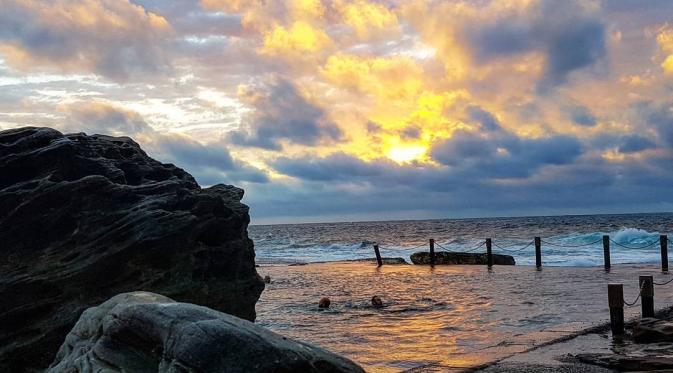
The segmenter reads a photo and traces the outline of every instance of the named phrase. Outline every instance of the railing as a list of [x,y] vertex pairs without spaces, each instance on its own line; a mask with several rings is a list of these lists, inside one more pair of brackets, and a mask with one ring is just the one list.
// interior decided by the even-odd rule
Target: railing
[[[534,246],[535,250],[536,264],[536,269],[541,270],[542,266],[542,249],[544,245],[562,248],[579,248],[596,245],[602,242],[603,246],[604,262],[605,271],[609,273],[611,266],[611,257],[610,249],[611,243],[620,247],[633,250],[637,250],[649,248],[659,244],[661,252],[661,267],[663,271],[668,271],[668,240],[667,235],[662,235],[657,239],[641,245],[635,246],[623,244],[612,239],[608,235],[604,235],[602,238],[592,242],[580,244],[569,244],[550,241],[536,236],[532,241],[528,242],[508,244],[500,244],[488,238],[477,245],[466,250],[457,251],[449,249],[438,243],[433,239],[428,239],[428,245],[430,252],[430,265],[436,264],[436,247],[446,252],[451,252],[470,253],[479,250],[481,247],[486,246],[487,264],[490,268],[493,264],[493,247],[502,252],[511,254],[520,252]],[[379,267],[383,264],[381,257],[379,244],[373,244]],[[407,249],[411,250],[423,247],[427,244],[421,244]]]

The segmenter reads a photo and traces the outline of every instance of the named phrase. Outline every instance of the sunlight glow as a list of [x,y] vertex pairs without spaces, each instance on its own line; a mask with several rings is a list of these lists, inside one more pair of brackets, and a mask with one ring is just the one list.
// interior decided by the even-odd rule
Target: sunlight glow
[[422,161],[425,157],[427,146],[418,144],[399,144],[392,147],[387,151],[386,156],[396,162],[400,164],[407,163],[414,161]]

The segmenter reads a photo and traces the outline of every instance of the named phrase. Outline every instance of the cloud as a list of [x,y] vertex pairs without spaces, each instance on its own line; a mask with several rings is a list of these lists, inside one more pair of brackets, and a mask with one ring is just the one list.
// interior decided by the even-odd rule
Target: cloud
[[483,130],[488,131],[499,131],[502,129],[500,124],[498,120],[489,112],[477,106],[470,106],[468,109],[468,114],[470,119],[478,122]]
[[[605,27],[603,22],[579,3],[574,1],[562,1],[545,0],[530,3],[526,12],[521,12],[521,8],[510,8],[500,9],[502,15],[496,15],[496,19],[489,22],[472,22],[468,19],[462,21],[465,27],[462,31],[475,60],[479,63],[497,62],[499,58],[538,52],[545,56],[543,74],[538,83],[538,91],[543,92],[565,83],[572,72],[581,70],[595,65],[606,56],[606,44]],[[490,3],[494,8],[503,3],[496,1]]]
[[241,90],[239,96],[243,101],[252,106],[254,111],[244,118],[244,127],[230,136],[231,141],[239,145],[257,147],[274,150],[281,150],[283,141],[291,143],[306,145],[314,145],[321,141],[337,140],[341,135],[339,128],[329,119],[324,111],[310,102],[300,94],[296,87],[286,80],[277,80],[269,84],[258,87],[247,87]]
[[489,134],[482,134],[477,132],[457,131],[452,138],[436,144],[431,151],[432,157],[442,164],[453,167],[459,172],[478,173],[485,178],[527,178],[546,166],[572,164],[583,152],[581,142],[574,137],[563,135],[555,135],[540,139],[520,138],[505,131]]
[[360,0],[352,1],[337,1],[335,5],[336,9],[340,14],[344,23],[352,28],[360,39],[364,40],[389,36],[396,36],[401,31],[396,14],[383,4]]
[[673,156],[673,120],[667,60],[672,53],[669,0],[573,1],[533,0],[430,1],[416,0],[201,0],[60,0],[46,1],[0,0],[0,128],[42,124],[72,131],[133,136],[154,158],[183,167],[205,185],[223,182],[241,184],[256,219],[291,215],[305,221],[317,214],[330,214],[331,220],[537,213],[626,211],[673,208],[670,191]]
[[87,71],[120,81],[164,71],[170,68],[170,61],[165,47],[172,31],[166,19],[126,0],[88,0],[36,2],[13,0],[3,0],[0,15],[0,53],[12,67],[22,70],[52,69],[57,71],[72,72]]
[[597,121],[595,116],[591,113],[587,107],[579,105],[574,106],[568,107],[564,110],[566,110],[570,118],[574,123],[582,126],[591,127],[596,125]]
[[641,102],[635,105],[636,112],[643,125],[647,128],[651,128],[656,131],[658,137],[663,144],[673,148],[673,104],[667,103],[658,104],[651,102]]
[[393,165],[380,162],[367,163],[355,157],[342,153],[337,153],[327,157],[307,160],[302,159],[282,157],[273,162],[274,169],[283,174],[307,180],[318,181],[328,181],[337,180],[345,183],[358,179],[376,176],[382,173],[384,168]]
[[64,130],[72,132],[85,132],[89,134],[103,134],[117,136],[136,136],[154,131],[138,113],[101,102],[80,102],[61,107],[61,112],[66,115],[68,119],[62,127]]
[[117,136],[128,136],[133,138],[152,156],[163,162],[170,162],[188,170],[201,184],[208,185],[225,182],[238,182],[245,181],[257,183],[264,183],[269,181],[268,176],[262,171],[232,157],[225,145],[218,143],[203,144],[186,135],[171,133],[163,133],[156,130],[144,120],[142,116],[136,112],[103,102],[80,102],[61,107],[61,111],[67,118],[60,128],[68,132],[85,132],[89,134],[101,134]]
[[265,33],[262,47],[259,53],[272,56],[278,56],[286,58],[300,58],[308,53],[318,52],[327,47],[331,44],[331,40],[325,32],[305,21],[296,21],[290,27],[286,27],[278,25],[271,30]]
[[669,75],[673,75],[673,27],[667,24],[659,33],[656,38],[658,44],[665,57],[661,65],[664,72]]
[[268,176],[262,171],[239,161],[234,160],[228,150],[221,144],[211,144],[205,145],[181,135],[165,135],[154,139],[157,142],[153,145],[158,151],[162,160],[174,163],[190,171],[200,183],[207,185],[225,182],[236,182],[245,181],[257,183],[264,183],[269,181]]
[[624,137],[621,143],[618,148],[619,152],[624,153],[633,153],[655,148],[656,144],[651,140],[645,137],[637,135],[630,135]]

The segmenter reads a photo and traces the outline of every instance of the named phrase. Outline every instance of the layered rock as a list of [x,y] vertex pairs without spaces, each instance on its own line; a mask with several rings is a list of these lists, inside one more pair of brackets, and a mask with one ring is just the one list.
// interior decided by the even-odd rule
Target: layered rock
[[[442,251],[435,253],[435,264],[440,265],[487,265],[487,255],[483,253],[446,252]],[[418,252],[412,254],[410,258],[413,264],[428,265],[430,264],[430,252]],[[513,257],[508,255],[492,254],[493,264],[498,265],[515,265],[515,261]]]
[[200,304],[250,320],[255,318],[254,305],[265,285],[255,270],[253,244],[247,235],[248,207],[240,202],[244,191],[233,186],[219,185],[202,189],[190,175],[178,167],[153,160],[131,138],[78,134],[65,135],[49,128],[23,128],[0,132],[0,371],[18,372],[43,369],[49,365],[63,340],[83,310],[117,294],[141,289],[161,293],[181,301]]
[[364,372],[359,366],[348,360],[308,344],[291,340],[257,326],[247,321],[205,307],[184,303],[177,303],[163,296],[144,291],[117,295],[99,306],[86,310],[66,339],[48,372],[193,372],[278,372],[313,372]]

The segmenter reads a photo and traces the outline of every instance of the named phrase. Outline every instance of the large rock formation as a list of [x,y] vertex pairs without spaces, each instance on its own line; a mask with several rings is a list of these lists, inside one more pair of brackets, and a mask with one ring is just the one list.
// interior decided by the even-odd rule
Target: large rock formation
[[84,309],[97,304],[115,294],[137,290],[158,292],[179,300],[203,305],[254,321],[254,305],[265,285],[255,270],[253,244],[247,235],[248,207],[240,203],[244,191],[233,186],[219,185],[202,189],[188,173],[171,164],[163,164],[152,159],[130,138],[79,134],[64,135],[49,128],[23,128],[0,132],[0,371],[18,372],[45,368],[50,364],[63,340]]
[[[435,253],[435,264],[440,265],[487,265],[487,255],[483,253],[448,252],[441,251]],[[430,264],[430,252],[418,252],[412,254],[410,258],[413,264],[428,265]],[[492,254],[493,264],[498,265],[515,265],[515,261],[513,257],[509,255]]]
[[233,372],[274,372],[278,373],[305,372],[364,372],[360,367],[348,360],[308,344],[293,341],[259,327],[247,321],[200,306],[184,303],[177,303],[163,296],[145,292],[135,292],[116,296],[97,307],[86,310],[66,339],[48,372],[163,372]]

